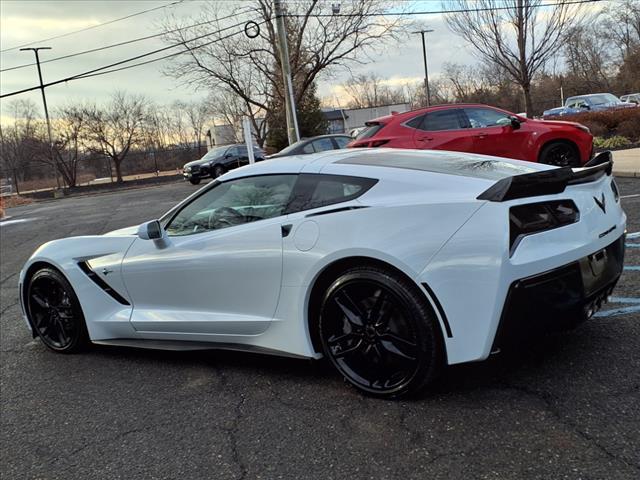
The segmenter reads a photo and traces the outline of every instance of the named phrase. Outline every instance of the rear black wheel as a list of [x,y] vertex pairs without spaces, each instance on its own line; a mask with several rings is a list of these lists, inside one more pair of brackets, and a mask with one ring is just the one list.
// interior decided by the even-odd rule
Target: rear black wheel
[[365,393],[380,397],[395,397],[419,391],[437,376],[443,363],[443,343],[439,326],[432,309],[416,286],[399,275],[376,267],[364,266],[350,269],[341,275],[329,287],[322,302],[319,325],[324,353],[347,381]]
[[553,142],[545,146],[542,150],[539,157],[539,162],[547,164],[562,167],[580,167],[580,156],[576,147],[571,144],[566,142],[559,141],[557,142]]
[[35,273],[30,279],[27,291],[26,302],[26,309],[31,326],[34,332],[50,350],[62,353],[75,353],[88,345],[89,341],[84,318],[78,299],[66,278],[57,271],[50,268],[43,268]]

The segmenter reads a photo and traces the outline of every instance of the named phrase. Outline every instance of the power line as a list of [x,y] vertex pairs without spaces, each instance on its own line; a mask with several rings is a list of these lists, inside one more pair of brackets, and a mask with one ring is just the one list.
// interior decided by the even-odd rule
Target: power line
[[169,7],[183,2],[185,0],[177,0],[170,3],[142,11],[131,14],[102,23],[59,35],[35,41],[30,42],[1,50],[0,53],[2,53],[14,50],[37,43],[45,42],[79,33],[96,28],[111,24],[137,16],[157,10]]
[[[178,52],[144,62],[106,71],[104,70],[152,55],[173,48],[183,45],[186,47],[188,43],[209,36],[221,33],[228,30],[245,24],[246,20],[232,25],[228,26],[215,32],[208,33],[182,42],[132,57],[124,60],[100,67],[78,74],[44,84],[44,88],[62,83],[65,83],[70,81],[113,72],[142,65],[189,52],[217,42],[238,34],[244,32],[244,30],[239,30],[227,36],[218,38],[206,43]],[[32,91],[42,87],[36,86],[5,94],[0,96],[0,98],[4,98]],[[267,19],[256,23],[259,25],[265,23],[271,19]]]
[[[118,68],[111,68],[142,58],[182,45],[186,46],[187,43],[231,29],[246,23],[247,22],[243,21],[238,23],[224,28],[218,31],[203,35],[172,45],[139,55],[108,65],[101,67],[45,84],[44,87],[52,86],[58,84],[78,79],[91,77],[123,70],[151,63],[193,51],[221,40],[226,39],[243,31],[239,31],[204,44],[178,52],[143,62]],[[367,14],[370,16],[394,16],[441,14],[478,12],[492,10],[501,10],[510,9],[514,7],[496,7],[492,8],[464,9],[432,11],[414,12],[397,12],[377,13]],[[547,7],[565,5],[595,3],[600,2],[605,0],[575,0],[567,2],[542,4],[537,7]],[[360,14],[311,14],[310,17],[349,17],[360,16]],[[37,86],[1,95],[0,98],[4,98],[32,91],[42,87]],[[305,17],[305,15],[289,14],[283,14],[282,17]],[[271,19],[269,18],[256,23],[261,24],[265,23]]]
[[[40,62],[42,64],[48,63],[70,58],[125,45],[134,43],[165,35],[192,28],[224,20],[251,12],[251,9],[234,13],[230,15],[226,16],[189,25],[171,30],[129,40],[87,50],[66,55]],[[0,69],[0,72],[5,72],[23,68],[36,65],[33,63],[29,63],[3,69]]]
[[[399,16],[426,15],[460,13],[468,13],[489,11],[509,10],[515,8],[512,6],[504,6],[502,7],[491,7],[464,9],[456,9],[432,11],[419,11],[397,12],[381,12],[367,13],[367,16],[374,17]],[[346,13],[308,14],[296,14],[284,13],[283,17],[301,18],[312,17],[310,18],[353,17],[361,17],[362,13]],[[539,8],[567,5],[574,5],[581,4],[596,3],[610,0],[573,0],[573,1],[542,4],[535,6]]]

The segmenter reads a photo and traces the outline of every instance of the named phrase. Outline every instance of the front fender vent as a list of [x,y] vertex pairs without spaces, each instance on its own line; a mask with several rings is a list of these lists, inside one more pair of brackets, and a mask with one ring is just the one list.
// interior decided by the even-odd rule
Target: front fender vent
[[130,303],[122,296],[110,286],[95,272],[90,267],[87,262],[83,261],[78,263],[79,268],[98,286],[103,290],[110,296],[119,303],[126,306],[130,306]]

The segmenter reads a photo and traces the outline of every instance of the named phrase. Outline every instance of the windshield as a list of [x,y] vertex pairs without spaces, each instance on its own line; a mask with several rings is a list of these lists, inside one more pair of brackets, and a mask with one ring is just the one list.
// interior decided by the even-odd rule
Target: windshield
[[614,103],[618,103],[621,101],[617,97],[611,94],[599,94],[597,95],[593,95],[588,97],[590,102],[594,105],[600,105]]
[[202,160],[219,157],[220,156],[228,149],[228,146],[219,146],[221,147],[216,147],[211,150],[210,150],[200,159]]
[[356,140],[364,139],[372,137],[374,135],[384,127],[384,124],[380,123],[369,123],[364,130],[363,130],[356,136]]
[[299,141],[292,144],[278,152],[278,154],[287,154],[291,152],[299,146],[308,141],[304,139]]

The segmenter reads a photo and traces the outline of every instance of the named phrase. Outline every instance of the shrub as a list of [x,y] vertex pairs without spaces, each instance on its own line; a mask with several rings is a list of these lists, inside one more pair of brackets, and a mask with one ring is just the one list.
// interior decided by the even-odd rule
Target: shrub
[[616,130],[616,134],[627,138],[633,142],[636,141],[640,141],[640,121],[631,119],[623,121],[619,124]]
[[609,138],[595,137],[593,143],[595,148],[604,149],[615,149],[627,146],[632,143],[628,138],[621,136],[614,136]]
[[591,134],[595,137],[604,137],[608,135],[609,131],[606,125],[597,121],[584,120],[580,122],[580,123],[586,126],[590,129]]
[[599,137],[611,137],[620,136],[625,137],[629,140],[634,141],[640,137],[640,107],[629,108],[596,112],[584,112],[573,115],[568,115],[556,118],[562,120],[577,122],[589,127],[593,135]]

